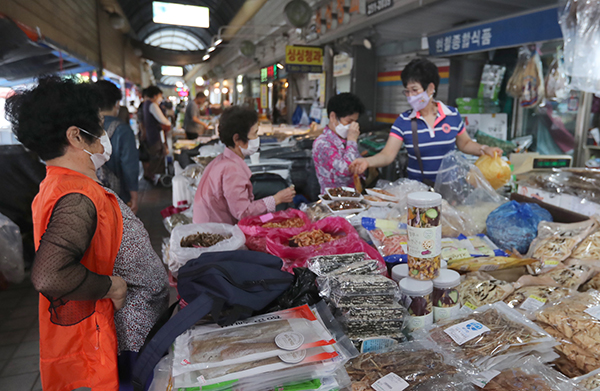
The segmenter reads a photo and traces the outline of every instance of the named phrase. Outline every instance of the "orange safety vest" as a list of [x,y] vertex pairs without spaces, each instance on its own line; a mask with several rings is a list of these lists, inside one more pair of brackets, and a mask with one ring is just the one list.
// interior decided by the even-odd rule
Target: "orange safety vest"
[[[119,387],[117,360],[117,342],[114,318],[114,308],[111,299],[96,300],[95,311],[91,316],[72,326],[60,326],[51,322],[49,308],[50,302],[40,293],[39,300],[40,357],[41,380],[44,391],[71,391],[80,387],[88,387],[95,391],[118,391]],[[123,229],[122,215],[116,197],[102,188],[98,183],[83,174],[64,168],[48,165],[46,178],[42,181],[39,192],[32,204],[34,232],[34,238],[37,250],[42,236],[46,230],[55,205],[60,198],[71,193],[77,193],[85,195],[94,203],[97,214],[97,227],[89,247],[85,253],[81,263],[92,272],[103,275],[112,275],[114,263],[121,244]]]

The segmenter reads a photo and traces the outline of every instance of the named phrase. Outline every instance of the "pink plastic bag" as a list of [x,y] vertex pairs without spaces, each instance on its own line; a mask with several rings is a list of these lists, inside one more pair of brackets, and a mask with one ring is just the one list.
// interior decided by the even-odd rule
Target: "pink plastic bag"
[[[246,236],[246,245],[248,249],[254,251],[267,252],[266,245],[266,237],[269,233],[276,232],[284,232],[293,236],[301,232],[306,226],[311,224],[310,220],[304,212],[296,209],[288,209],[283,211],[257,216],[245,218],[239,221],[238,226]],[[268,223],[278,223],[293,218],[301,218],[304,222],[304,227],[296,228],[266,228],[262,226]]]
[[[343,254],[361,252],[366,252],[370,259],[375,259],[385,266],[384,262],[378,251],[370,246],[360,238],[353,226],[346,219],[339,217],[328,217],[313,224],[303,227],[299,232],[293,233],[286,230],[280,230],[268,234],[266,240],[266,248],[268,252],[283,259],[284,263],[283,270],[290,272],[296,267],[305,267],[308,259],[320,255],[326,255]],[[289,240],[294,236],[301,232],[317,230],[319,229],[328,234],[341,237],[325,244],[303,247],[290,247]]]

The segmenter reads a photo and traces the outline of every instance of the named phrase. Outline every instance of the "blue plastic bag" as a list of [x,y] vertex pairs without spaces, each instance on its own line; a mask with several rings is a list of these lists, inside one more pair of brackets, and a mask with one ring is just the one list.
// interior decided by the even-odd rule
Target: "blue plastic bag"
[[495,209],[488,217],[486,221],[488,237],[499,247],[504,250],[511,251],[515,249],[521,254],[526,254],[532,241],[537,237],[537,228],[540,221],[553,221],[551,214],[546,210],[536,204],[530,203],[519,203],[515,201],[511,201]]

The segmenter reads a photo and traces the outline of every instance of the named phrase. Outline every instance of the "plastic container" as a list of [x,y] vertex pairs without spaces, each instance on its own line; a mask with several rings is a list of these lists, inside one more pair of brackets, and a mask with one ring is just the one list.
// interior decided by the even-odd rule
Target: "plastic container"
[[440,269],[447,269],[447,261],[443,260],[441,260],[440,265]]
[[413,279],[408,277],[403,279],[399,283],[400,289],[403,296],[403,302],[409,313],[408,328],[411,332],[429,325],[433,324],[433,312],[431,296],[433,291],[433,282]]
[[441,320],[453,317],[459,313],[460,307],[460,296],[457,288],[460,283],[460,274],[454,270],[443,269],[439,271],[439,276],[433,280],[433,291],[432,295],[434,322],[436,323]]
[[407,199],[408,211],[408,220],[407,224],[408,240],[408,258],[409,276],[419,280],[432,280],[438,276],[440,267],[441,255],[441,240],[442,236],[441,217],[441,206],[442,198],[440,194],[429,192],[416,192],[408,195]]
[[399,283],[404,278],[408,277],[408,273],[409,273],[407,264],[400,264],[393,267],[391,272],[392,278],[395,281]]

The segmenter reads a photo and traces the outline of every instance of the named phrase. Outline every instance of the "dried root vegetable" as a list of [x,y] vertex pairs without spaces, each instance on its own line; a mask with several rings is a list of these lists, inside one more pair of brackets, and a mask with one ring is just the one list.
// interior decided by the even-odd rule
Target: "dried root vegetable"
[[263,228],[298,228],[303,227],[305,224],[304,219],[297,217],[289,219],[288,219],[278,222],[270,222],[262,225]]
[[596,358],[600,358],[600,320],[594,316],[584,311],[590,311],[593,315],[595,309],[600,306],[600,292],[593,290],[587,292],[575,294],[562,299],[558,302],[536,313],[537,320],[552,326],[565,337],[581,348],[588,352]]
[[289,243],[291,247],[304,247],[324,244],[333,241],[339,238],[330,234],[326,233],[319,229],[316,230],[303,232],[289,239]]
[[202,233],[198,232],[198,233],[182,238],[180,243],[181,247],[185,247],[204,248],[213,246],[218,243],[225,240],[231,238],[231,236],[226,236],[218,234],[208,233]]
[[600,273],[583,285],[582,289],[583,291],[587,291],[591,289],[598,290],[600,290]]
[[599,387],[600,387],[600,372],[598,372],[594,374],[581,380],[578,384],[579,386],[584,388],[587,390],[594,390]]
[[587,373],[595,369],[600,367],[600,359],[595,357],[587,351],[573,343],[573,341],[567,338],[554,328],[552,326],[539,322],[537,323],[560,344],[553,348],[560,353],[567,360],[580,371]]
[[570,289],[559,287],[537,286],[526,286],[517,289],[514,293],[504,300],[511,308],[519,308],[523,303],[526,300],[531,296],[535,296],[544,300],[549,304],[554,302],[572,293]]
[[464,306],[468,303],[475,307],[479,307],[483,305],[490,304],[503,300],[514,292],[513,284],[500,280],[495,279],[487,273],[479,272],[475,272],[467,275],[466,279],[459,285],[458,289],[461,302]]
[[572,252],[571,257],[579,260],[588,261],[600,261],[600,231],[596,231],[590,235],[579,244],[576,249]]
[[557,390],[549,379],[542,375],[537,373],[527,373],[519,368],[512,368],[503,371],[489,382],[483,389],[485,391],[553,391]]
[[535,276],[526,275],[519,278],[515,285],[516,288],[525,286],[538,285],[560,287],[572,289],[576,290],[584,283],[597,273],[596,269],[590,266],[584,265],[579,265],[565,266],[561,264],[549,272]]

